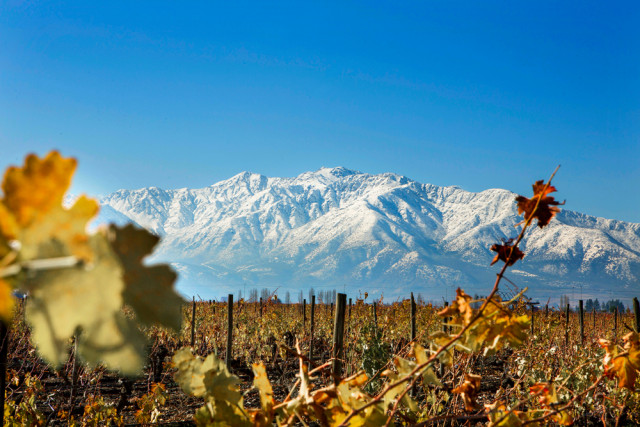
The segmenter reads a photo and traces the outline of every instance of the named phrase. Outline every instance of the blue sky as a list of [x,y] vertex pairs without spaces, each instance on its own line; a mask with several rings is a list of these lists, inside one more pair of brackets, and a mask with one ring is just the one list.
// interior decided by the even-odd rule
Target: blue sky
[[310,2],[121,2],[51,1],[33,2],[5,0],[0,7],[0,168],[19,163],[28,151],[43,154],[54,148],[80,159],[73,192],[107,193],[120,188],[161,187],[203,187],[246,170],[273,176],[292,176],[324,166],[342,166],[371,173],[395,172],[426,183],[458,186],[471,191],[500,187],[528,195],[532,181],[548,177],[557,164],[563,164],[555,182],[568,209],[640,223],[640,7],[637,2],[553,1],[517,2],[500,1]]

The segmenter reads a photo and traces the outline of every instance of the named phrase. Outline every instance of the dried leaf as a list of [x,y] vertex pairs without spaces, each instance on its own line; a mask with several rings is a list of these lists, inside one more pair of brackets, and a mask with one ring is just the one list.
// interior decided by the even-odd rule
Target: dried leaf
[[635,390],[635,383],[638,377],[638,372],[640,369],[640,347],[638,334],[635,332],[631,332],[622,337],[625,343],[624,347],[625,351],[620,353],[617,346],[608,340],[600,339],[599,343],[601,347],[605,348],[605,355],[603,361],[606,375],[610,378],[614,377],[618,378],[618,387],[622,388],[626,388],[632,391]]
[[465,380],[462,385],[459,386],[452,390],[453,393],[456,393],[461,395],[465,404],[465,409],[468,411],[472,411],[476,410],[478,406],[475,400],[480,389],[480,384],[481,376],[478,375],[465,373]]
[[467,325],[471,320],[473,316],[473,310],[470,305],[472,297],[468,295],[459,287],[456,291],[456,300],[442,310],[437,314],[441,317],[454,317],[454,322],[461,321],[463,325]]
[[510,266],[514,264],[517,261],[523,258],[526,255],[516,246],[510,246],[511,240],[506,242],[502,245],[495,244],[491,246],[490,250],[497,253],[490,265],[494,264],[499,260],[500,260],[506,263]]
[[[492,300],[488,303],[481,317],[468,327],[462,337],[454,343],[455,348],[464,351],[476,351],[485,346],[484,354],[489,356],[507,345],[518,346],[526,339],[530,321],[529,316],[525,315],[518,316],[503,306],[498,296],[494,296]],[[453,318],[450,323],[461,328],[467,326],[474,317],[476,312],[470,305],[471,298],[462,291],[458,289],[458,297],[450,306],[439,312],[440,316]],[[431,335],[433,352],[448,342],[454,337],[439,331]],[[451,354],[447,351],[443,351],[439,357],[440,362],[447,364],[451,363]]]
[[501,402],[495,402],[497,403],[485,405],[489,413],[488,416],[490,421],[488,425],[490,427],[520,427],[523,423],[522,417],[523,413],[519,411],[509,411],[505,404]]
[[252,417],[252,422],[254,426],[270,426],[273,413],[274,400],[272,387],[268,379],[264,364],[262,362],[258,363],[254,363],[252,367],[254,374],[254,386],[259,390],[262,412],[256,411],[251,413]]
[[549,224],[550,220],[561,210],[555,206],[565,204],[554,200],[554,197],[547,195],[557,190],[552,186],[547,187],[543,180],[538,180],[533,186],[534,196],[530,199],[520,195],[515,198],[518,205],[518,214],[524,213],[525,222],[531,218],[537,218],[539,227],[541,228]]
[[[530,395],[537,395],[539,403],[547,414],[550,411],[555,410],[556,406],[559,402],[556,390],[554,384],[548,383],[537,383],[530,387]],[[572,417],[566,409],[555,414],[551,415],[551,419],[561,425],[572,425],[574,421]]]

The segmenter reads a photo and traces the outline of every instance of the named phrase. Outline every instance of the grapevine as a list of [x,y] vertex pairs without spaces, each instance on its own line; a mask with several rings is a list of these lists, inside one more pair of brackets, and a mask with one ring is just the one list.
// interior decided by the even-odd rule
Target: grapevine
[[[9,349],[7,396],[5,423],[43,425],[56,417],[72,425],[107,423],[118,425],[127,422],[154,423],[166,420],[172,401],[200,402],[194,414],[185,415],[199,425],[269,426],[317,423],[330,426],[363,425],[434,425],[472,421],[495,426],[571,424],[596,412],[604,424],[639,422],[640,397],[637,388],[640,363],[640,345],[637,331],[611,334],[612,314],[594,314],[593,327],[584,345],[572,343],[568,335],[577,329],[577,316],[564,317],[563,313],[551,309],[533,336],[531,318],[523,299],[524,291],[509,301],[502,301],[498,291],[508,269],[527,255],[519,247],[531,226],[545,228],[559,211],[551,180],[535,182],[532,197],[517,196],[515,203],[523,219],[517,236],[490,247],[497,254],[490,264],[502,263],[491,291],[486,298],[474,298],[458,288],[455,299],[444,309],[420,303],[417,317],[418,335],[409,341],[409,300],[388,303],[379,298],[374,322],[366,296],[355,300],[346,322],[343,376],[335,379],[331,371],[332,305],[318,304],[313,338],[314,358],[308,358],[312,336],[299,305],[279,304],[274,294],[263,302],[239,300],[234,309],[234,347],[229,366],[223,362],[226,351],[226,304],[207,300],[195,303],[195,324],[191,325],[191,310],[173,288],[176,275],[168,265],[145,265],[144,260],[159,242],[158,236],[132,226],[106,226],[91,234],[85,230],[98,211],[98,202],[82,195],[67,208],[64,201],[77,162],[53,152],[42,158],[30,154],[22,167],[10,167],[4,175],[0,205],[0,319],[9,329],[4,347]],[[52,376],[61,377],[72,389],[86,387],[78,413],[73,390],[67,403],[57,401],[44,391]],[[99,384],[111,375],[107,370],[117,371],[123,386],[117,401],[107,401]],[[630,328],[630,314],[620,313],[620,328]],[[500,375],[490,369],[492,361],[502,366]],[[492,394],[485,391],[491,381],[499,381]],[[142,392],[131,385],[147,381]],[[26,300],[17,300],[13,293],[26,294]],[[185,348],[193,331],[195,344]],[[179,387],[185,394],[177,397]]]

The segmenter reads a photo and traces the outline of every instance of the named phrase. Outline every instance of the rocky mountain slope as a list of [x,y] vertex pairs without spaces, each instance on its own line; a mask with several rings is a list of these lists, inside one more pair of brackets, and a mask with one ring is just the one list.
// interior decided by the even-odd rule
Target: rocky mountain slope
[[[358,290],[394,297],[420,291],[426,298],[440,299],[460,286],[470,293],[487,293],[494,281],[498,266],[489,267],[493,254],[489,249],[492,244],[518,234],[515,194],[506,190],[492,189],[477,193],[468,192],[456,187],[442,187],[420,183],[393,173],[373,175],[337,167],[304,173],[294,178],[276,178],[245,172],[205,188],[166,190],[153,187],[137,190],[120,190],[101,199],[103,210],[98,222],[130,220],[162,236],[163,240],[153,260],[171,261],[181,273],[182,293],[213,297],[247,287],[280,287],[293,293],[311,286],[321,289],[334,287],[357,295]],[[640,224],[593,217],[563,209],[545,230],[533,229],[521,247],[528,254],[507,276],[518,287],[530,286],[529,294],[545,300],[562,294],[592,296],[623,298],[640,293]]]

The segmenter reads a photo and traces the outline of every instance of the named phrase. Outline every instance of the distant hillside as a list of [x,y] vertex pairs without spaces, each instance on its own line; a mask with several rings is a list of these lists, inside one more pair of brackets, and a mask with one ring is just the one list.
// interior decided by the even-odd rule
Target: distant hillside
[[[506,237],[516,237],[518,230],[513,226],[522,218],[517,216],[513,192],[494,188],[475,194],[456,187],[442,187],[416,182],[406,177],[390,173],[372,175],[337,167],[304,173],[294,178],[276,178],[245,172],[205,188],[166,190],[153,187],[137,190],[120,190],[101,199],[104,209],[98,222],[115,219],[119,222],[128,219],[164,237],[155,259],[173,262],[182,275],[181,289],[184,293],[217,296],[246,287],[278,286],[291,290],[313,286],[343,288],[354,294],[359,289],[392,297],[406,295],[409,291],[420,292],[428,298],[438,298],[460,286],[470,293],[486,293],[492,286],[499,266],[488,266],[493,256],[489,246]],[[599,218],[564,210],[544,229],[533,228],[522,247],[527,255],[507,276],[520,287],[529,286],[531,295],[545,300],[567,294],[604,297],[611,293],[618,299],[640,294],[640,224]]]

